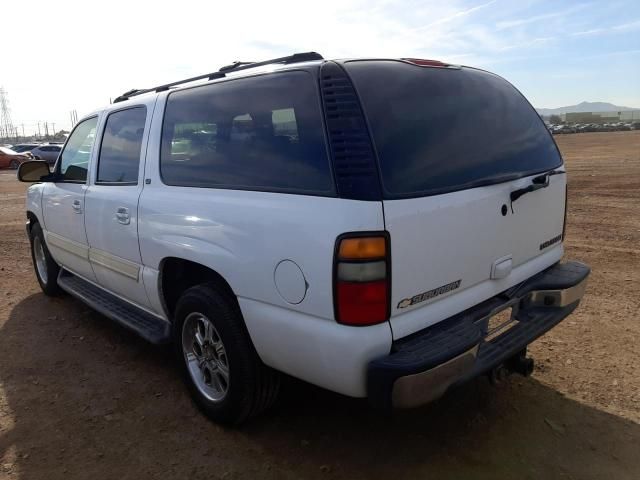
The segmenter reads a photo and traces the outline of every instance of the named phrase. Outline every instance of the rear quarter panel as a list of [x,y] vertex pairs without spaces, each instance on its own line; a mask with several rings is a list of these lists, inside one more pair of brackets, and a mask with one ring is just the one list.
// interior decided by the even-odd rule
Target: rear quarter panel
[[[344,232],[384,230],[382,202],[367,202],[326,197],[251,191],[169,186],[163,184],[159,170],[161,122],[166,96],[160,94],[151,131],[145,171],[145,185],[139,201],[139,244],[145,271],[144,282],[152,303],[160,305],[159,271],[164,258],[174,257],[190,260],[211,268],[224,278],[237,296],[248,329],[257,352],[267,365],[320,386],[348,395],[366,396],[366,369],[369,359],[388,353],[391,343],[391,334],[388,322],[366,328],[348,327],[335,323],[333,308],[333,258],[336,238]],[[274,278],[275,267],[284,259],[294,261],[304,274],[306,292],[300,304],[289,303],[279,294]]]

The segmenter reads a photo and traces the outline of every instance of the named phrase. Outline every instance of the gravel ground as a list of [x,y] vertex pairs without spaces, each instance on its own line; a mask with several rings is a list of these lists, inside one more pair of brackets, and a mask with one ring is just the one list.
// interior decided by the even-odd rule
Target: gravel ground
[[494,388],[482,377],[425,407],[387,417],[370,411],[365,401],[346,398],[291,379],[286,381],[280,402],[273,411],[240,430],[226,430],[200,416],[180,382],[168,350],[150,346],[69,297],[49,299],[40,292],[33,273],[24,228],[25,185],[17,183],[13,172],[0,172],[0,479],[138,478],[391,478],[640,479],[640,323],[640,131],[569,135],[556,137],[570,171],[567,257],[586,261],[593,269],[586,298],[577,312],[529,348],[538,364],[531,378],[514,377]]

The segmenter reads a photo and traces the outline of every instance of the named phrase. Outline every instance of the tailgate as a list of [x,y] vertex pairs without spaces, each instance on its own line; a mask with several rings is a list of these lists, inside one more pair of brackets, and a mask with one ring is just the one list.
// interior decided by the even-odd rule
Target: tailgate
[[510,84],[496,75],[470,68],[423,67],[404,60],[345,62],[360,97],[378,155],[383,196],[385,227],[390,234],[392,275],[391,322],[394,338],[401,338],[466,309],[503,291],[558,261],[561,257],[566,193],[566,177],[559,152],[545,125],[525,98]]
[[558,261],[562,255],[561,237],[564,219],[565,175],[557,175],[550,178],[549,187],[531,193],[514,202],[514,214],[509,207],[507,216],[502,216],[502,205],[509,205],[509,193],[532,182],[528,178],[506,183],[424,198],[384,201],[386,227],[391,237],[392,278],[391,321],[395,338],[400,338],[453,315],[503,291]]

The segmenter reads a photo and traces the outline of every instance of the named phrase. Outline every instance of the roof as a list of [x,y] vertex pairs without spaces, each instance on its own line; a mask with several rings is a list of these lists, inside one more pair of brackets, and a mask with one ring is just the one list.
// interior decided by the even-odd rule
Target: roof
[[[259,62],[236,62],[222,67],[217,71],[145,89],[132,89],[120,95],[108,107],[96,110],[82,118],[88,118],[102,112],[119,109],[135,102],[137,97],[149,94],[157,94],[168,90],[177,91],[199,85],[217,83],[239,78],[249,77],[279,71],[283,71],[295,69],[308,69],[320,66],[328,60],[316,52],[306,52]],[[392,60],[408,62],[423,66],[431,66],[453,68],[459,69],[461,66],[444,63],[434,60],[428,60],[409,58],[380,58],[372,57],[370,58],[336,59],[331,60],[341,63],[364,60]]]

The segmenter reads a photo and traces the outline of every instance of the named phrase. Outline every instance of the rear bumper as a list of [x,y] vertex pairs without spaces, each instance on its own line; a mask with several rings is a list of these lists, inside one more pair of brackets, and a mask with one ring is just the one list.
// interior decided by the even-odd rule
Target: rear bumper
[[[576,262],[558,263],[503,293],[437,324],[394,343],[390,354],[370,362],[367,375],[367,393],[370,400],[376,407],[387,408],[392,407],[405,408],[414,407],[436,399],[453,386],[485,373],[521,352],[529,344],[568,316],[578,305],[584,294],[590,269],[586,265]],[[498,313],[507,308],[512,308],[512,322],[497,330],[489,331],[489,320]]]

